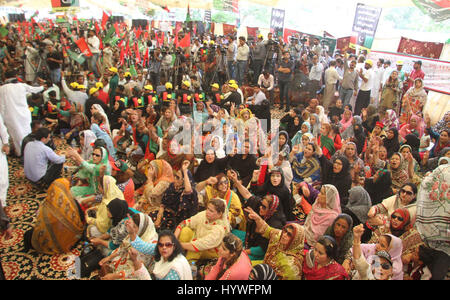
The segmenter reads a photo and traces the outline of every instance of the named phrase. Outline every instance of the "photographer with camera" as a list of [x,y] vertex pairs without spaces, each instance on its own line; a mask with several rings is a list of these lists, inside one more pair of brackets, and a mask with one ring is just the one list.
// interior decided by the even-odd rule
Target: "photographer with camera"
[[[160,48],[158,48],[154,50],[150,50],[150,54],[149,67],[148,71],[150,76],[150,80],[153,86],[155,86],[155,87],[160,85],[161,78],[162,64],[163,57],[165,57],[164,52],[163,51],[162,53]],[[166,56],[168,52],[165,52]]]
[[299,60],[302,48],[300,44],[299,43],[299,39],[295,36],[291,36],[290,40],[289,51],[292,59],[295,61]]
[[279,51],[278,50],[278,43],[274,40],[273,39],[273,34],[269,32],[268,36],[268,40],[264,41],[264,45],[266,46],[266,56],[264,62],[263,69],[268,71],[269,73],[274,74],[274,54]]
[[253,85],[257,85],[259,77],[262,72],[265,58],[267,53],[266,51],[266,47],[264,44],[263,39],[263,35],[259,34],[257,42],[256,44],[252,44],[253,58],[253,70],[254,72]]

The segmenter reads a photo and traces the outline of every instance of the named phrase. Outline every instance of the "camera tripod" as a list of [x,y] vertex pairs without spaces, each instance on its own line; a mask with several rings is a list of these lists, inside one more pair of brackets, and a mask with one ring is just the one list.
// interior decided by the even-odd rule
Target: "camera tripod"
[[169,78],[171,78],[173,83],[173,87],[175,88],[178,84],[178,81],[179,69],[181,66],[181,60],[179,55],[182,55],[180,54],[175,54],[176,56],[175,60],[174,65],[171,72],[170,73]]
[[[206,87],[208,91],[211,89],[211,84],[215,83],[216,79],[219,80],[221,79],[219,77],[218,79],[219,67],[222,66],[223,66],[225,75],[225,82],[226,82],[230,79],[229,77],[228,66],[226,62],[226,58],[225,54],[221,52],[220,56],[219,57],[221,58],[220,63],[221,64],[217,63],[216,64],[215,68],[213,72],[213,77],[212,75],[211,80],[208,80]],[[223,82],[220,83],[223,84]]]

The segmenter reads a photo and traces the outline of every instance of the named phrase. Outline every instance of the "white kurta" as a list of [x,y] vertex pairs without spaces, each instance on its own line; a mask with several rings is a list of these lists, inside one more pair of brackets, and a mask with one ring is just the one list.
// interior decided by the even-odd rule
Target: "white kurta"
[[8,83],[0,87],[0,113],[3,117],[4,123],[10,135],[13,139],[15,150],[17,155],[20,156],[22,139],[31,133],[31,124],[32,118],[27,102],[27,93],[38,93],[43,91],[44,87],[33,87],[23,83]]
[[3,207],[6,207],[6,202],[7,192],[9,184],[8,171],[8,166],[6,154],[1,151],[4,144],[8,144],[9,136],[1,114],[0,113],[0,202]]

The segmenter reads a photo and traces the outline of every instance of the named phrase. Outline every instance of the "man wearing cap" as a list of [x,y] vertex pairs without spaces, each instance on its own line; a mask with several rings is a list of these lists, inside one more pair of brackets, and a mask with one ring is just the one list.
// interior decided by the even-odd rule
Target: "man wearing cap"
[[420,60],[416,60],[418,61],[414,61],[414,64],[413,69],[409,75],[407,73],[406,75],[407,81],[407,85],[408,89],[414,86],[414,83],[415,79],[419,78],[423,80],[424,80],[425,74],[421,68],[422,66],[422,61]]
[[365,230],[362,224],[354,227],[353,230],[353,245],[352,249],[353,255],[353,262],[355,266],[357,273],[352,279],[359,280],[390,280],[393,276],[393,264],[391,256],[388,252],[383,250],[376,252],[376,254],[369,257],[367,259],[365,258],[361,248],[361,238]]
[[186,80],[182,81],[181,88],[177,93],[177,101],[181,116],[182,115],[191,115],[192,113],[192,103],[193,99],[192,98],[192,94],[190,90],[190,82]]
[[117,88],[119,84],[119,79],[118,70],[116,67],[112,67],[108,69],[110,78],[109,81],[109,97],[110,101],[115,101],[116,94],[117,92]]
[[62,76],[61,82],[63,89],[64,92],[70,102],[75,105],[82,110],[85,106],[85,104],[88,98],[88,96],[86,93],[86,87],[83,85],[77,84],[75,90],[69,89],[66,83],[65,77],[63,71],[61,71],[61,78]]
[[105,103],[98,98],[99,94],[99,89],[94,87],[89,90],[89,98],[86,102],[85,105],[84,110],[86,117],[90,120],[92,115],[91,111],[91,107],[95,104],[97,104],[101,106],[106,114],[108,114],[109,108]]
[[253,66],[254,76],[253,85],[257,85],[259,77],[262,71],[265,57],[266,57],[267,52],[266,51],[266,47],[264,44],[263,39],[263,35],[260,34],[258,37],[257,43],[251,46],[253,54],[252,59],[253,57]]
[[403,83],[405,80],[405,72],[402,70],[403,66],[403,61],[397,61],[396,65],[398,73],[398,77],[399,81],[403,84]]
[[98,99],[99,99],[104,103],[107,105],[109,104],[109,97],[108,93],[107,93],[103,90],[104,86],[102,82],[97,82],[94,87],[98,89]]
[[237,92],[238,86],[236,83],[232,83],[234,84],[229,84],[229,87],[231,92],[229,96],[222,102],[221,107],[230,107],[231,103],[233,103],[235,107],[237,107],[242,103],[241,99],[241,95]]
[[359,90],[355,103],[354,115],[360,115],[362,109],[367,107],[370,103],[371,89],[372,89],[373,71],[372,72],[373,61],[369,59],[365,61],[364,69],[359,70],[358,74],[362,81]]

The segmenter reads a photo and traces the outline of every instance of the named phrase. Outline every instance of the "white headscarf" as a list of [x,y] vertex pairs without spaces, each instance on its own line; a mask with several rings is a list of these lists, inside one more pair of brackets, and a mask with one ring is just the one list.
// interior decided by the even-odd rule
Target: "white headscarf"
[[164,261],[164,258],[161,257],[159,261],[155,263],[153,273],[157,279],[162,279],[167,276],[167,275],[171,270],[175,270],[180,278],[180,280],[193,280],[192,276],[192,272],[189,263],[183,254],[180,253],[179,255],[175,257],[172,261]]
[[90,130],[84,130],[82,132],[84,136],[84,144],[80,146],[82,146],[82,150],[81,154],[82,158],[86,161],[88,161],[91,159],[91,155],[93,151],[93,148],[91,144],[95,142],[97,138],[95,134]]

